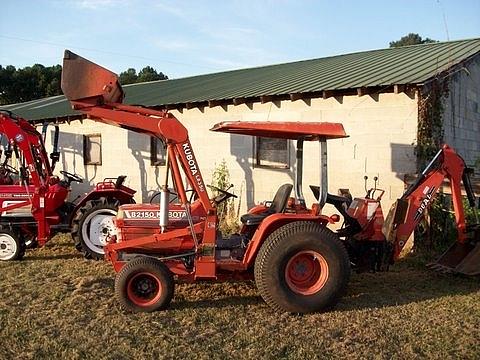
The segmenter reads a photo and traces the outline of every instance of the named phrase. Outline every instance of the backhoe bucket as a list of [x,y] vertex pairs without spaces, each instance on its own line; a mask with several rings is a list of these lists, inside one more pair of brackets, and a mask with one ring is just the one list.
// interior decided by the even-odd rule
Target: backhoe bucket
[[[459,273],[471,276],[476,275],[480,275],[480,240],[475,243],[467,242],[463,243],[457,242],[452,245],[436,262],[429,265],[430,268],[443,272],[448,272]],[[478,239],[480,234],[477,230],[476,238]]]
[[65,50],[62,69],[61,86],[63,92],[69,101],[77,101],[89,98],[98,98],[97,102],[104,103],[121,103],[123,99],[124,95],[122,88],[118,81],[118,76],[114,73],[68,50]]

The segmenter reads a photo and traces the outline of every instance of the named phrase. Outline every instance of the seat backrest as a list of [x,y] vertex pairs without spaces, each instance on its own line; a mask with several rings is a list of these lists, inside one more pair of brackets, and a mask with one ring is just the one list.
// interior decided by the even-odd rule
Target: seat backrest
[[115,183],[115,188],[119,189],[123,184],[126,178],[126,176],[125,175],[121,175],[117,177],[117,179]]
[[271,205],[269,209],[269,213],[283,213],[286,207],[288,199],[293,188],[293,184],[282,184],[284,185],[280,186],[275,195]]

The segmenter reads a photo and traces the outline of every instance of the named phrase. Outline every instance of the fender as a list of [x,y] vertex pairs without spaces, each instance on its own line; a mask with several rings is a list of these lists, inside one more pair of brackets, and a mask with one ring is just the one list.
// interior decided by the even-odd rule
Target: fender
[[122,185],[117,189],[112,181],[111,184],[113,186],[104,186],[105,184],[109,184],[109,182],[101,182],[96,185],[94,189],[93,189],[82,198],[80,202],[76,204],[74,210],[71,212],[69,222],[71,227],[73,219],[79,208],[83,207],[86,202],[94,199],[98,199],[102,197],[111,198],[117,199],[121,205],[124,204],[135,203],[133,197],[136,191],[128,187]]
[[308,221],[317,222],[325,225],[328,223],[335,223],[330,217],[324,215],[300,214],[277,213],[271,215],[262,221],[248,245],[243,261],[243,267],[246,269],[253,265],[257,254],[262,244],[269,235],[279,228],[289,223],[297,221]]

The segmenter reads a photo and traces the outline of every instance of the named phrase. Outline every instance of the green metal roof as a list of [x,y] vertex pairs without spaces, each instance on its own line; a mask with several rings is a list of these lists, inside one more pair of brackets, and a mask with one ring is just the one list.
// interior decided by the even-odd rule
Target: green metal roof
[[[443,71],[467,59],[480,52],[480,38],[473,39],[435,43],[360,52],[316,59],[209,74],[183,78],[128,85],[124,86],[126,97],[124,103],[148,106],[192,107],[208,103],[212,105],[236,99],[250,99],[257,102],[263,96],[272,98],[305,93],[313,94],[324,91],[338,91],[362,88],[410,84],[421,84]],[[63,95],[24,103],[2,106],[28,119],[34,120],[66,117],[78,114],[72,110]]]

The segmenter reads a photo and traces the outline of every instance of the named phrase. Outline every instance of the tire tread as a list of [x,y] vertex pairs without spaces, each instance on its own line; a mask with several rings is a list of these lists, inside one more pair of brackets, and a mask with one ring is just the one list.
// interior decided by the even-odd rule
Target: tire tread
[[[333,248],[338,252],[337,255],[342,263],[341,265],[345,270],[340,280],[340,287],[329,303],[323,308],[327,308],[336,303],[344,291],[348,282],[350,274],[350,266],[348,254],[343,243],[335,234],[324,226],[318,223],[306,221],[295,221],[287,224],[279,228],[270,234],[262,245],[257,255],[254,268],[254,277],[259,292],[267,304],[276,311],[288,311],[279,303],[278,295],[271,291],[271,285],[266,274],[272,270],[268,268],[268,263],[272,255],[280,248],[284,245],[285,240],[299,233],[318,233],[322,241],[330,242]],[[300,308],[298,312],[304,312]]]

